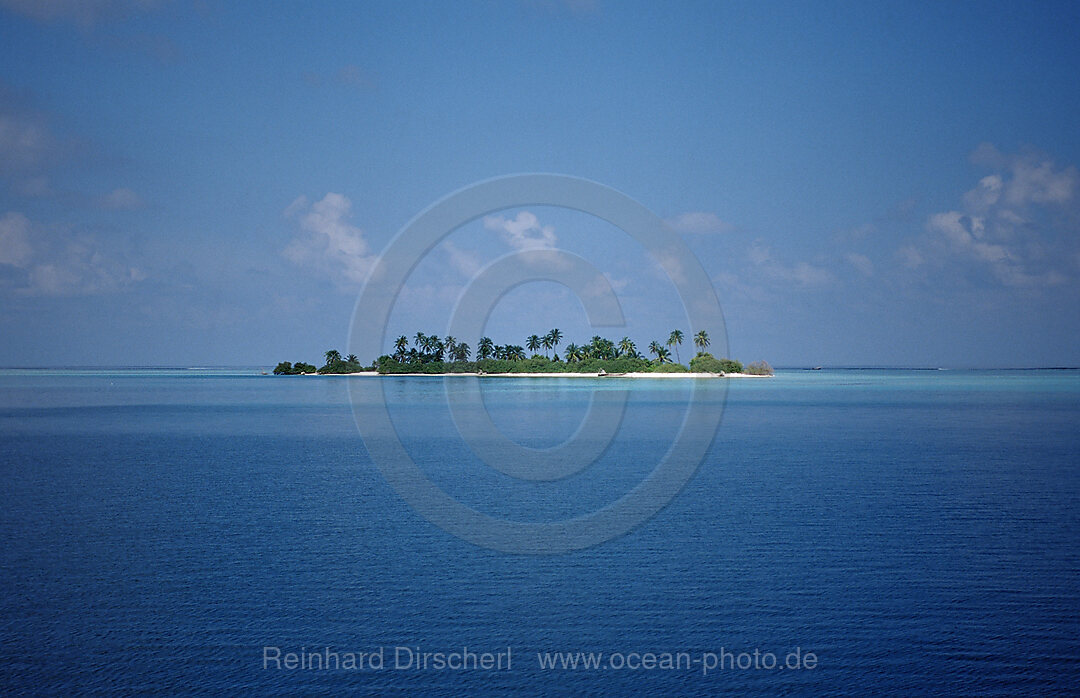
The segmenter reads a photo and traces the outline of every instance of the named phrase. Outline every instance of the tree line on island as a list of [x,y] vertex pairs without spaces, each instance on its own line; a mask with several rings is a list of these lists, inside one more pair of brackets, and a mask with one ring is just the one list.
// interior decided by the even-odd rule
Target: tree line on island
[[[275,375],[326,374],[344,374],[375,371],[381,374],[426,373],[625,373],[642,372],[675,373],[679,372],[772,374],[772,368],[764,361],[753,362],[745,366],[737,360],[715,357],[706,351],[711,342],[707,332],[699,331],[692,340],[697,352],[687,366],[682,364],[679,349],[686,337],[681,330],[673,330],[665,343],[651,341],[644,355],[628,336],[617,342],[598,336],[583,344],[568,343],[563,348],[563,359],[557,353],[564,336],[560,329],[552,329],[543,335],[531,334],[523,345],[496,344],[488,337],[482,337],[476,345],[475,355],[470,345],[452,336],[441,337],[417,332],[411,340],[403,334],[394,341],[394,353],[381,356],[370,366],[363,366],[354,353],[344,357],[335,349],[324,353],[325,364],[321,367],[302,362],[280,362],[274,370]],[[670,356],[673,348],[676,361]]]

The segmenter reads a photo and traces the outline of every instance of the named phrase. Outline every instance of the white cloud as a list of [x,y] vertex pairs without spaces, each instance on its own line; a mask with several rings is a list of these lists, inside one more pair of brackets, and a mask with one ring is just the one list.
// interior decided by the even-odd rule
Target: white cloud
[[30,259],[32,252],[29,240],[30,221],[20,213],[9,212],[0,219],[0,263],[20,267],[25,266]]
[[831,283],[836,279],[827,269],[802,261],[790,266],[774,258],[771,250],[766,246],[760,243],[754,243],[747,251],[747,255],[751,263],[756,267],[767,277],[775,281],[792,282],[804,286],[819,286]]
[[56,148],[56,142],[43,119],[27,114],[16,113],[0,105],[0,162],[0,174],[8,175],[39,170],[49,158]]
[[924,264],[925,260],[918,248],[913,245],[909,245],[898,249],[897,254],[903,263],[909,268],[916,268]]
[[305,196],[298,197],[285,211],[285,216],[297,218],[301,229],[306,234],[295,238],[282,252],[287,258],[298,265],[307,267],[343,285],[350,286],[363,284],[378,258],[372,253],[361,229],[349,223],[352,205],[349,199],[341,194],[330,192],[319,202],[311,203]]
[[984,212],[999,201],[1004,186],[1002,176],[995,174],[984,177],[976,188],[966,193],[964,197],[965,205],[971,210],[978,212]]
[[480,271],[482,265],[477,255],[471,252],[461,249],[448,240],[441,245],[447,254],[451,265],[464,276],[471,279]]
[[597,273],[595,277],[585,284],[583,291],[584,295],[594,297],[606,297],[609,292],[620,293],[628,286],[630,280],[621,278],[616,278],[606,273]]
[[990,144],[983,143],[971,155],[971,162],[995,169],[992,174],[982,177],[974,188],[964,194],[961,208],[931,214],[925,222],[927,235],[921,242],[901,248],[897,255],[911,268],[927,263],[940,268],[950,264],[968,264],[985,270],[1002,284],[1010,286],[1053,286],[1068,282],[1071,273],[1053,267],[1077,251],[1075,230],[1077,191],[1080,176],[1074,166],[1059,167],[1047,157],[1032,153],[1005,155]]
[[1004,197],[1005,203],[1014,206],[1022,206],[1032,203],[1066,204],[1073,199],[1077,185],[1078,174],[1075,167],[1058,169],[1049,161],[1038,161],[1025,158],[1016,160],[1012,165],[1012,177],[1005,191]]
[[506,243],[517,250],[548,249],[554,248],[557,242],[557,238],[553,227],[541,225],[536,215],[528,211],[520,211],[514,219],[508,219],[500,215],[484,216],[483,223],[485,229],[497,232]]
[[707,212],[687,212],[665,220],[666,224],[677,232],[687,234],[708,234],[729,232],[734,229],[732,225],[720,219],[715,213]]
[[148,9],[158,4],[157,0],[0,0],[0,7],[34,20],[43,22],[62,21],[70,21],[84,27],[89,27],[104,16],[123,13],[132,9]]
[[866,256],[858,253],[850,252],[845,255],[845,260],[863,275],[870,278],[874,273],[874,266],[871,260]]
[[968,216],[956,210],[932,215],[927,223],[930,230],[940,232],[955,251],[973,256],[978,259],[988,262],[998,262],[1015,260],[1013,253],[1002,245],[985,242],[986,230],[984,218]]
[[132,210],[140,208],[144,205],[142,198],[132,190],[127,188],[118,188],[101,198],[100,202],[103,208],[118,210]]
[[76,234],[64,229],[37,225],[20,213],[10,212],[0,218],[0,265],[6,265],[17,272],[3,277],[16,280],[9,285],[18,293],[25,295],[71,296],[114,292],[145,279],[147,275],[138,268],[127,264],[116,254],[109,254],[93,236]]

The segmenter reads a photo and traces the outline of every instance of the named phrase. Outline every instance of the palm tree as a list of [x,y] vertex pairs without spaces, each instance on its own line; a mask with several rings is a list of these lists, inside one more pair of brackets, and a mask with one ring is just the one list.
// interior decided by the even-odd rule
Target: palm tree
[[623,355],[632,358],[636,356],[636,347],[633,341],[630,340],[629,337],[625,337],[619,342],[618,346]]
[[353,354],[349,354],[346,358],[346,363],[358,364],[359,362],[357,355]]
[[541,339],[541,343],[545,350],[545,355],[552,347],[552,338],[550,332],[549,332]]
[[456,346],[457,342],[455,337],[449,335],[443,340],[443,344],[447,353],[452,356],[453,355],[453,351]]
[[460,361],[468,361],[471,353],[471,349],[467,343],[463,342],[457,344],[453,351],[455,360]]
[[604,339],[597,335],[592,337],[588,346],[588,350],[591,358],[603,358],[603,347]]
[[526,346],[530,351],[535,353],[541,346],[542,342],[539,336],[535,334],[529,336],[526,343]]
[[681,358],[679,358],[678,346],[682,343],[684,336],[681,330],[675,329],[677,330],[672,331],[667,342],[667,346],[674,346],[677,358],[681,364]]
[[659,363],[670,362],[670,352],[664,347],[659,347],[659,351],[657,354],[657,358]]
[[577,362],[580,358],[579,351],[580,351],[576,344],[570,343],[565,348],[565,354],[567,362]]
[[422,349],[425,345],[426,337],[423,333],[418,331],[414,338],[414,342],[417,349]]
[[706,331],[701,329],[694,337],[694,343],[698,348],[700,352],[704,352],[711,342]]
[[558,350],[557,348],[563,338],[563,335],[559,329],[556,328],[549,331],[545,339],[548,341],[550,348]]
[[488,337],[482,337],[479,341],[477,347],[477,356],[480,361],[491,357],[494,349],[493,341]]
[[409,343],[406,336],[403,335],[398,337],[395,343],[396,352],[395,357],[399,362],[404,356]]
[[650,343],[649,348],[649,352],[655,354],[659,358],[662,352],[666,351],[660,344],[659,342],[654,340]]
[[508,345],[505,349],[505,358],[509,360],[520,361],[526,359],[524,348],[518,345]]
[[331,349],[331,350],[326,351],[324,355],[326,360],[326,365],[332,365],[341,361],[341,354],[336,350]]

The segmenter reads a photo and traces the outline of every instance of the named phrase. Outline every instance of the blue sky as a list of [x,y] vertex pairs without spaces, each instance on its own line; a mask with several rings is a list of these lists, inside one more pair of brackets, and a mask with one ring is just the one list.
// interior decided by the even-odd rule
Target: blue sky
[[[731,355],[783,365],[1080,366],[1080,49],[1080,7],[1075,3],[646,3],[523,1],[461,3],[208,3],[101,0],[0,0],[0,365],[252,365],[318,357],[327,347],[345,348],[353,306],[371,261],[412,217],[443,196],[482,179],[518,172],[557,172],[591,179],[623,191],[669,221],[701,260],[724,306]],[[580,213],[536,207],[505,212],[458,229],[419,266],[394,311],[389,333],[443,332],[453,300],[479,266],[514,249],[553,246],[580,254],[607,274],[623,303],[629,335],[641,346],[687,324],[676,295],[651,259],[616,228]],[[503,298],[488,331],[496,341],[523,344],[527,335],[559,326],[572,342],[592,336],[578,302],[558,285],[534,282]]]

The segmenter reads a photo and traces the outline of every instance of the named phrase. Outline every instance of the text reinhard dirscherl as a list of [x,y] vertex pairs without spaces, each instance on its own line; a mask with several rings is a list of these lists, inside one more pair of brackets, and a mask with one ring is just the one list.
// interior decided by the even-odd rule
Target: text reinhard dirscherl
[[385,670],[440,671],[446,670],[457,671],[509,671],[512,667],[511,648],[496,652],[476,652],[467,648],[451,651],[423,651],[418,647],[407,647],[399,646],[391,648],[379,647],[369,652],[336,651],[329,647],[319,651],[309,651],[305,648],[295,651],[283,652],[280,647],[263,646],[263,669],[310,670],[361,670],[378,671]]
[[[510,671],[512,667],[512,648],[506,646],[505,651],[479,652],[465,647],[448,651],[425,651],[418,647],[397,646],[392,648],[379,647],[365,652],[339,651],[329,647],[310,651],[305,647],[287,652],[275,646],[263,646],[262,669],[322,671],[347,670],[370,671]],[[797,646],[793,651],[779,654],[755,649],[751,652],[742,652],[720,648],[719,652],[613,652],[608,654],[596,652],[538,652],[536,656],[539,669],[547,671],[556,670],[698,670],[705,676],[714,671],[735,670],[812,670],[818,667],[818,656]]]

